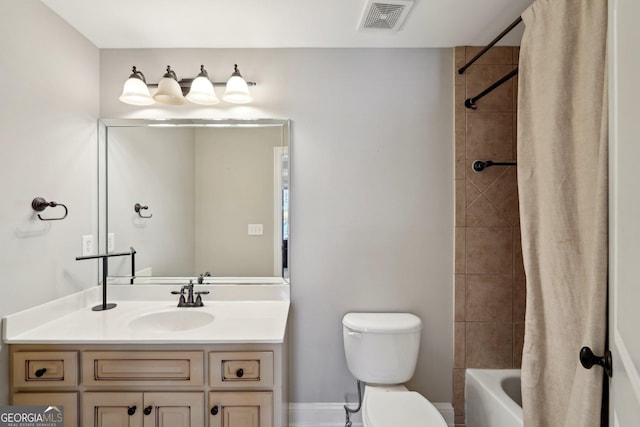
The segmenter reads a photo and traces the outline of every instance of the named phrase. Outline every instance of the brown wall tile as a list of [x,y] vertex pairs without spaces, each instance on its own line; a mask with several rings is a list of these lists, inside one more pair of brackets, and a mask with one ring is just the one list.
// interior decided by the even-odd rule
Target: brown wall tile
[[513,161],[517,158],[517,76],[478,101],[478,110],[464,108],[465,99],[476,95],[513,69],[518,60],[519,48],[505,47],[493,47],[461,76],[456,71],[479,51],[481,47],[456,47],[454,51],[455,98],[455,189],[456,193],[455,242],[455,306],[453,391],[456,426],[464,425],[464,368],[502,368],[519,367],[521,363],[526,299],[526,288],[520,237],[516,168],[500,166],[489,168],[478,174],[471,169],[474,160]]
[[466,275],[460,274],[455,274],[455,300],[454,319],[457,323],[465,320],[465,309]]
[[455,134],[455,179],[460,179],[464,180],[466,177],[466,143],[465,145],[466,131],[464,130],[454,132]]
[[466,227],[465,234],[466,270],[467,274],[512,274],[512,229],[509,227]]
[[513,322],[522,322],[525,320],[526,298],[526,290],[525,279],[524,275],[518,275],[513,277]]
[[[476,112],[476,114],[467,114],[466,154],[467,160],[492,160],[496,162],[513,161],[513,116],[512,112]],[[490,168],[481,173],[483,174],[494,168]]]
[[[466,90],[467,98],[476,97],[486,89],[513,70],[513,65],[478,65],[470,68],[467,72]],[[514,89],[512,81],[508,81],[476,101],[478,107],[478,111],[486,112],[503,111],[513,111],[513,103]],[[473,110],[469,112],[473,114]]]
[[465,321],[497,321],[512,322],[512,278],[510,274],[508,275],[467,275],[466,280],[465,309]]
[[511,225],[505,216],[489,201],[485,195],[481,194],[470,204],[466,207],[466,226],[471,227],[507,227]]
[[455,337],[454,348],[454,368],[465,368],[465,322],[455,322],[454,333]]
[[465,346],[466,354],[466,368],[494,368],[499,369],[512,367],[513,361],[513,326],[512,322],[465,322],[466,326],[466,330],[465,334],[466,340]]
[[522,363],[522,357],[524,341],[524,332],[525,326],[523,322],[513,323],[513,368],[520,368]]
[[463,227],[455,227],[455,270],[456,274],[464,274],[466,270],[466,253],[465,248],[466,244],[465,241],[466,229]]
[[465,180],[456,180],[455,183],[455,225],[459,227],[465,226],[466,222],[466,199]]
[[515,277],[521,276],[524,280],[525,275],[525,271],[523,263],[523,259],[521,239],[521,227],[513,227],[513,249],[514,269],[513,273]]
[[[488,64],[512,64],[513,58],[513,48],[510,46],[495,46],[490,49],[472,65],[469,69],[475,65]],[[466,46],[466,61],[470,61],[474,56],[482,50],[483,46]]]
[[510,225],[515,226],[519,226],[519,204],[518,200],[517,175],[515,167],[508,167],[504,173],[484,191],[484,194],[499,211],[503,215],[508,219]]
[[465,369],[453,369],[453,401],[454,411],[456,416],[464,416],[464,412],[465,384]]

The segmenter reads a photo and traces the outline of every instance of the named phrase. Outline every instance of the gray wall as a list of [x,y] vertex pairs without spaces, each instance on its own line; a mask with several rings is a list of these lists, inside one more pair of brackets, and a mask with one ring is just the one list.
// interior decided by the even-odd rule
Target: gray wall
[[[99,51],[37,0],[23,0],[0,3],[0,79],[3,83],[0,122],[0,193],[2,200],[0,215],[0,317],[93,286],[97,284],[97,263],[93,261],[76,262],[75,257],[81,254],[81,235],[97,233],[96,214],[96,120],[98,116],[99,81]],[[36,195],[65,204],[70,211],[64,221],[43,222],[37,219],[30,205]],[[8,348],[0,343],[0,406],[8,402]],[[42,212],[43,217],[56,216],[64,210],[60,207]]]
[[[435,402],[452,401],[453,274],[453,111],[452,50],[431,49],[165,49],[121,50],[101,50],[101,117],[276,117],[292,119],[291,250],[292,311],[290,319],[291,353],[290,364],[291,402],[342,402],[347,392],[352,398],[355,384],[346,367],[342,346],[341,317],[350,310],[410,311],[420,316],[425,324],[419,366],[411,385]],[[142,108],[124,105],[117,99],[133,64],[145,73],[149,82],[157,82],[168,63],[180,77],[193,77],[204,63],[214,81],[226,81],[235,62],[245,77],[258,83],[252,90],[254,104],[237,106],[226,104],[203,108],[195,106]]]

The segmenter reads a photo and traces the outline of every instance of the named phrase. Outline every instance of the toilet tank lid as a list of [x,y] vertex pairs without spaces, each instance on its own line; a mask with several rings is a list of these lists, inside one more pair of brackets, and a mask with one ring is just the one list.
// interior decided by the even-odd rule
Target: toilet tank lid
[[354,331],[374,333],[406,333],[420,331],[422,328],[422,322],[418,317],[410,313],[347,313],[343,318],[343,325]]

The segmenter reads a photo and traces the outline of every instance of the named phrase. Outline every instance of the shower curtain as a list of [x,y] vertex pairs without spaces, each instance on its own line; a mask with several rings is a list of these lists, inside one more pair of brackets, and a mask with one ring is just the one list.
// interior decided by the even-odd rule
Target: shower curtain
[[527,285],[525,335],[522,365],[522,386],[525,427],[595,427],[600,425],[603,372],[599,366],[587,371],[580,364],[578,355],[581,346],[590,346],[596,354],[603,355],[606,330],[607,258],[607,123],[606,44],[607,0],[536,0],[522,15],[525,27],[520,51],[518,93],[518,178],[523,254]]

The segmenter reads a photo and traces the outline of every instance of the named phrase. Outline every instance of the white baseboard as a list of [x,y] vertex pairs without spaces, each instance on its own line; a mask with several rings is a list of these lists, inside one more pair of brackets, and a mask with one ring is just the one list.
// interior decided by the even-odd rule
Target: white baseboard
[[[346,422],[345,416],[344,403],[289,403],[289,427],[344,427]],[[454,427],[454,410],[451,403],[446,402],[444,403],[432,403],[440,411],[448,426]],[[352,427],[362,427],[361,413],[351,414]],[[357,403],[352,403],[348,405],[353,408],[357,407]]]

